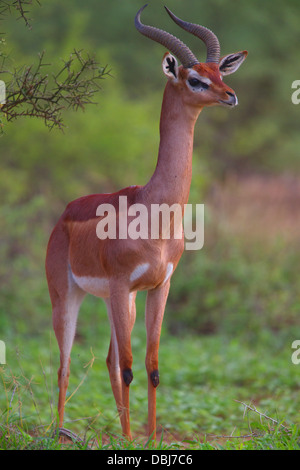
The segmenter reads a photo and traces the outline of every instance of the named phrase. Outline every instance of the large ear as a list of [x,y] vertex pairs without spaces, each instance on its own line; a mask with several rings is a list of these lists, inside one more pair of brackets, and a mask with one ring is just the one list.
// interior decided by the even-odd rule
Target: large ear
[[166,76],[174,80],[177,80],[178,76],[178,64],[177,60],[174,56],[169,53],[166,53],[163,58],[162,65],[163,71]]
[[222,57],[219,63],[219,69],[222,75],[226,75],[234,73],[240,66],[246,58],[249,52],[245,51],[240,51],[242,52],[233,53]]

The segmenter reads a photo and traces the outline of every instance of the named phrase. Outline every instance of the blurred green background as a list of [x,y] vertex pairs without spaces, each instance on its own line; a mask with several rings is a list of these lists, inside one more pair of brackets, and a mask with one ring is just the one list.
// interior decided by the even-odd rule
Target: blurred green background
[[[267,399],[277,390],[282,390],[272,409],[281,408],[282,416],[299,421],[299,368],[290,362],[292,340],[300,339],[299,318],[299,264],[300,138],[299,127],[300,107],[291,103],[292,82],[300,78],[299,44],[300,40],[300,3],[296,0],[210,0],[167,0],[163,2],[151,0],[142,20],[178,35],[201,60],[206,58],[202,43],[173,24],[163,8],[164,3],[181,18],[210,27],[219,37],[222,55],[246,49],[249,53],[247,60],[235,75],[226,77],[226,83],[236,91],[240,104],[234,111],[216,107],[203,110],[196,127],[190,203],[205,203],[205,245],[201,251],[185,253],[174,276],[164,322],[165,354],[174,358],[170,386],[183,390],[176,367],[178,349],[182,348],[181,370],[191,369],[182,380],[192,383],[198,375],[204,343],[207,353],[204,360],[207,367],[198,385],[203,385],[210,361],[224,371],[228,363],[222,352],[229,346],[230,365],[241,359],[241,366],[236,377],[237,397]],[[155,167],[159,139],[158,124],[165,79],[161,70],[163,47],[139,35],[134,28],[134,16],[142,4],[136,0],[45,0],[31,8],[32,31],[13,15],[2,22],[1,27],[6,33],[6,47],[12,66],[34,63],[43,49],[54,70],[76,48],[95,54],[99,63],[111,69],[111,76],[104,80],[95,105],[89,105],[84,112],[64,112],[65,131],[48,130],[41,121],[26,119],[3,125],[5,133],[0,140],[0,338],[6,342],[9,376],[17,375],[14,368],[21,356],[33,375],[37,374],[39,358],[48,361],[51,311],[44,270],[44,260],[48,238],[55,223],[69,201],[86,194],[97,192],[111,192],[128,185],[147,183]],[[87,298],[82,305],[75,348],[82,353],[93,348],[107,381],[104,351],[108,348],[109,335],[106,315],[101,300]],[[139,335],[143,327],[143,294],[138,299],[137,329],[132,333],[143,356],[145,346]],[[58,353],[53,336],[51,370],[56,369]],[[185,411],[185,422],[191,422],[189,429],[198,429],[189,409]],[[251,376],[241,379],[248,366],[247,358],[261,368],[253,366]],[[272,369],[278,380],[274,385],[268,374]],[[219,381],[229,380],[231,369]],[[214,417],[219,416],[224,407],[220,405]],[[281,381],[282,372],[290,378]]]

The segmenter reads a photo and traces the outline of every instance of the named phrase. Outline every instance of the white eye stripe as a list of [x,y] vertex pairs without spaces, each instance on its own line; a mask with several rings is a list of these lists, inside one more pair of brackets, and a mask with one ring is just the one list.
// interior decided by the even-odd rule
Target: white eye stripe
[[188,78],[189,79],[195,79],[199,80],[207,85],[210,85],[212,82],[209,78],[201,76],[197,73],[191,73]]

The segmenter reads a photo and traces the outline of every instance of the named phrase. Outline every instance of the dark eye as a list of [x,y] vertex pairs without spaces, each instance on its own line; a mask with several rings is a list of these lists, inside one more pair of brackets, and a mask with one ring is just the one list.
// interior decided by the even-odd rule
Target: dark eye
[[209,85],[208,84],[201,81],[196,78],[190,78],[188,81],[190,85],[194,88],[199,88],[208,89]]

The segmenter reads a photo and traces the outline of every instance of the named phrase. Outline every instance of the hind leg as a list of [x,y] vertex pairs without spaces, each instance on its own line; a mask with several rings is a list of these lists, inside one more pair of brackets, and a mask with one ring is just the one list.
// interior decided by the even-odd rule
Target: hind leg
[[59,399],[58,403],[59,421],[60,428],[63,423],[65,400],[69,380],[70,366],[70,354],[75,334],[77,317],[79,309],[85,294],[77,285],[74,280],[70,271],[68,259],[69,247],[69,240],[65,229],[60,220],[52,233],[48,245],[46,259],[46,270],[49,292],[52,305],[53,325],[60,352],[60,367],[58,371]]
[[65,298],[59,298],[53,307],[53,325],[60,352],[60,366],[58,372],[59,400],[58,401],[59,427],[62,427],[63,423],[66,394],[69,382],[70,368],[70,356],[76,329],[76,325],[79,309],[85,294],[74,284]]
[[111,333],[111,337],[108,354],[106,361],[109,373],[111,385],[117,408],[119,414],[121,417],[123,407],[122,392],[121,378],[119,362],[119,355],[118,346],[115,329],[111,313],[110,300],[108,297],[105,301],[107,308],[108,316],[110,321]]

